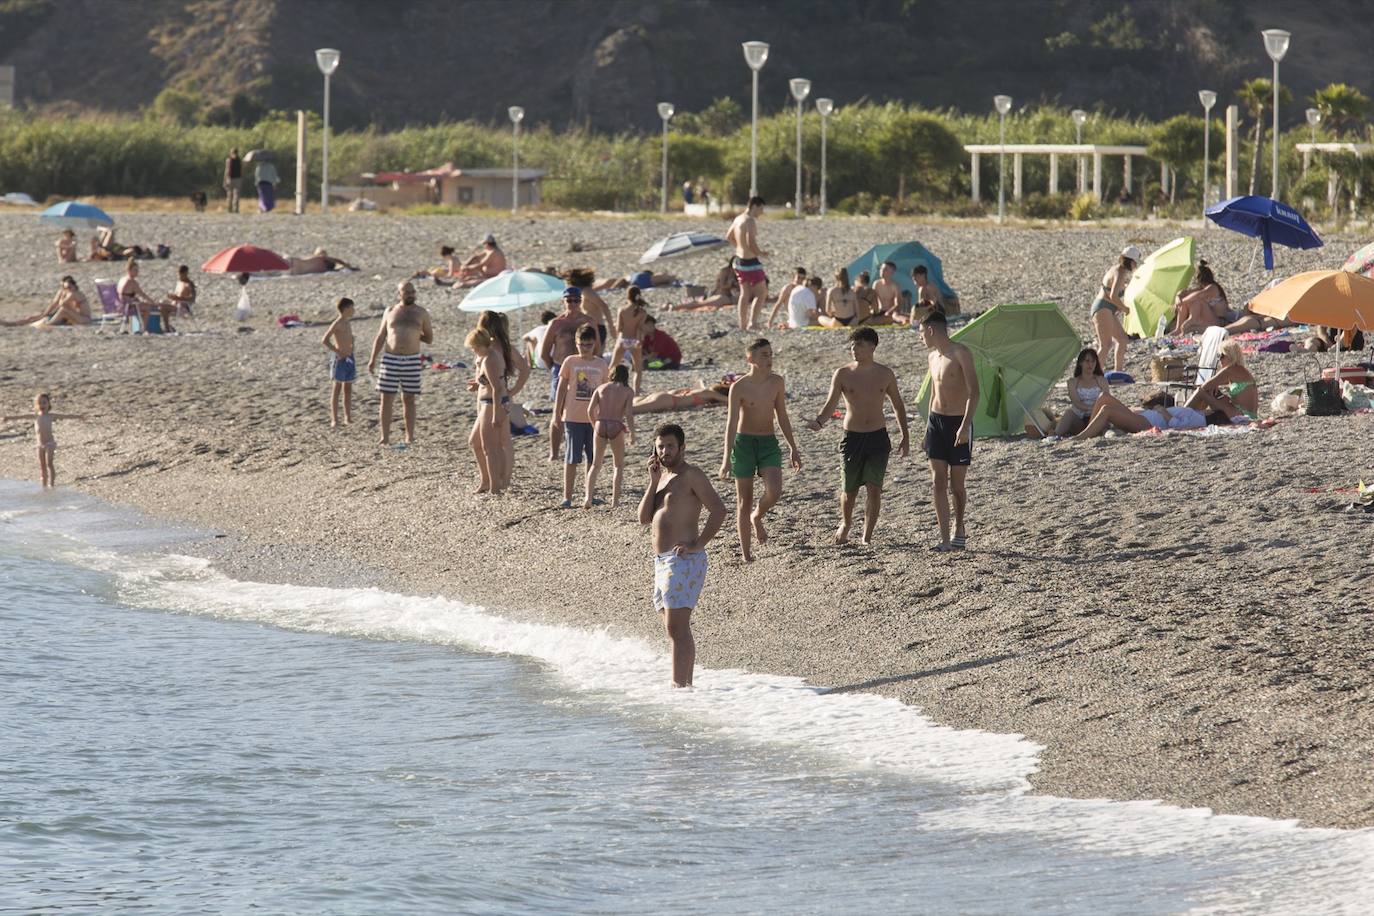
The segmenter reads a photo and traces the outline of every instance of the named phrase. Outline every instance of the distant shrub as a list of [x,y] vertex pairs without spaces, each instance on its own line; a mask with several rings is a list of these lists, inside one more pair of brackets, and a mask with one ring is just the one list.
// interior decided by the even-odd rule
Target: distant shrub
[[1069,219],[1077,221],[1086,221],[1098,218],[1099,204],[1095,197],[1091,194],[1083,194],[1074,198],[1068,210]]
[[1070,216],[1071,209],[1076,201],[1074,195],[1066,193],[1042,193],[1037,192],[1026,195],[1021,204],[1021,211],[1024,216],[1034,219],[1064,219]]

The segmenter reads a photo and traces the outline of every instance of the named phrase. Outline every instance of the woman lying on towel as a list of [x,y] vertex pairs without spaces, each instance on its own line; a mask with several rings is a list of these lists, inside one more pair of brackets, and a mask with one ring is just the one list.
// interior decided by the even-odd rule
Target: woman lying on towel
[[1231,423],[1247,423],[1258,419],[1259,394],[1255,378],[1245,365],[1241,345],[1236,340],[1226,340],[1220,350],[1220,369],[1214,376],[1195,391],[1186,406],[1206,412],[1206,421],[1220,425]]
[[726,308],[735,305],[739,296],[739,283],[734,270],[732,257],[718,273],[712,293],[707,297],[690,299],[678,304],[665,306],[668,311],[685,311]]
[[729,383],[723,382],[707,387],[703,380],[699,380],[699,388],[682,388],[643,395],[635,398],[633,404],[635,412],[651,412],[674,411],[728,403]]
[[1128,433],[1144,432],[1153,429],[1200,429],[1207,425],[1206,416],[1198,410],[1185,406],[1175,406],[1174,397],[1164,392],[1159,392],[1144,400],[1141,411],[1133,411],[1110,394],[1101,394],[1096,400],[1090,420],[1082,432],[1072,438],[1074,442],[1103,435],[1109,426]]

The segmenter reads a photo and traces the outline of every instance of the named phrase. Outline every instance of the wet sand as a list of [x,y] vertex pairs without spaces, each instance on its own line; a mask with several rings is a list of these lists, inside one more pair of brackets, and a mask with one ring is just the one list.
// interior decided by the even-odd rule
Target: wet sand
[[[1141,799],[1345,827],[1374,825],[1374,714],[1368,701],[1370,516],[1342,511],[1354,494],[1336,491],[1370,477],[1374,415],[1284,419],[1271,430],[1207,438],[1143,435],[1055,445],[1019,439],[977,441],[970,481],[969,551],[948,557],[927,552],[936,537],[927,467],[920,455],[892,463],[876,545],[836,548],[839,423],[812,434],[802,424],[823,402],[832,370],[845,361],[842,332],[770,331],[805,461],[771,518],[772,539],[748,566],[738,559],[731,493],[719,482],[733,513],[711,549],[711,575],[694,623],[701,665],[795,674],[823,687],[899,696],[948,725],[1026,734],[1046,747],[1034,789],[1057,795]],[[365,268],[358,274],[253,282],[251,333],[231,320],[238,289],[229,278],[202,275],[198,316],[180,337],[144,338],[81,330],[0,329],[0,403],[6,412],[28,411],[37,390],[51,391],[55,410],[88,416],[56,423],[60,483],[228,535],[195,546],[240,577],[294,582],[361,583],[467,599],[511,615],[663,640],[650,605],[649,544],[634,515],[648,436],[634,448],[624,507],[560,511],[562,466],[547,463],[545,437],[517,438],[516,489],[506,497],[478,497],[467,439],[476,407],[462,371],[426,371],[418,444],[401,453],[376,446],[376,394],[360,374],[353,427],[328,428],[327,354],[318,342],[338,295],[357,300],[360,364],[397,279],[434,262],[438,244],[474,245],[490,228],[517,265],[593,266],[601,274],[624,274],[653,239],[686,225],[725,230],[716,220],[393,218],[368,213],[309,218],[137,213],[119,216],[121,241],[172,245],[172,261],[143,262],[144,286],[156,295],[171,287],[176,263],[198,265],[225,245],[247,241],[299,256],[320,246]],[[1083,334],[1098,277],[1128,241],[1149,249],[1197,228],[1162,225],[1049,228],[835,219],[763,222],[761,234],[775,280],[799,264],[828,275],[872,244],[917,238],[938,255],[967,312],[1002,302],[1055,301]],[[31,214],[1,214],[0,319],[36,312],[68,271],[94,300],[93,278],[117,276],[117,265],[53,263],[52,237]],[[694,367],[646,374],[646,391],[675,388],[743,369],[744,335],[729,312],[678,315],[661,309],[681,293],[654,289],[648,301]],[[1248,240],[1212,229],[1198,243],[1235,302],[1264,285]],[[451,292],[422,285],[420,302],[434,313],[437,361],[469,360],[461,340],[473,323]],[[686,427],[689,458],[713,473],[721,461],[723,409],[656,415]],[[876,358],[893,366],[910,401],[926,364],[917,333],[884,330]],[[1252,359],[1266,416],[1273,393],[1317,371],[1313,357],[1264,353]],[[0,428],[0,475],[35,479],[31,431],[15,423]],[[1350,234],[1317,251],[1278,253],[1282,272],[1336,266],[1365,239]],[[724,257],[674,263],[683,276],[708,285]],[[547,407],[545,373],[536,371],[522,400]],[[1145,348],[1134,345],[1127,371],[1149,380]],[[281,330],[279,315],[295,314],[319,326]],[[1146,381],[1120,393],[1132,405],[1153,387]],[[514,317],[520,331],[534,324],[530,310]]]

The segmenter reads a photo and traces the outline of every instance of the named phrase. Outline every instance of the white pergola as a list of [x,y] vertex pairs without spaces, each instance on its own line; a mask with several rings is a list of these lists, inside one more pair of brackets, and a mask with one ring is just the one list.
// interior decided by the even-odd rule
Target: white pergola
[[[1360,159],[1374,151],[1374,143],[1328,142],[1309,143],[1295,143],[1295,148],[1303,154],[1303,169],[1304,175],[1310,166],[1312,154],[1316,152],[1327,153],[1350,153]],[[1328,206],[1335,207],[1337,175],[1331,174],[1328,180]],[[1362,189],[1360,181],[1357,177],[1353,189],[1353,195],[1356,200],[1361,199]]]
[[[1052,193],[1058,189],[1059,156],[1076,156],[1078,163],[1078,193],[1087,193],[1084,165],[1085,157],[1092,156],[1092,192],[1098,201],[1102,200],[1102,169],[1104,156],[1124,156],[1123,174],[1125,187],[1129,191],[1132,186],[1132,157],[1147,155],[1147,147],[1086,144],[976,144],[963,146],[971,156],[971,179],[972,201],[980,201],[980,182],[979,169],[981,155],[998,155],[1004,152],[1013,158],[1013,200],[1021,200],[1023,187],[1023,155],[1049,155],[1049,185]],[[1161,166],[1161,177],[1166,175],[1165,166]]]

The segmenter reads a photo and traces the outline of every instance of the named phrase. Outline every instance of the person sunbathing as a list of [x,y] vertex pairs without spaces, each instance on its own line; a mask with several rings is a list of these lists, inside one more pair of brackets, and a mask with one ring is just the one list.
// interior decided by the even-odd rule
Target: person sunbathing
[[666,306],[667,311],[687,311],[713,309],[732,307],[737,303],[739,295],[738,279],[734,270],[732,257],[718,273],[712,292],[709,296],[701,298],[690,298],[681,303]]
[[507,258],[500,248],[494,235],[488,234],[477,251],[459,266],[456,278],[450,282],[446,282],[439,278],[435,279],[439,284],[463,287],[475,286],[485,280],[495,276],[507,269]]
[[708,387],[703,379],[699,379],[697,388],[683,388],[653,393],[637,397],[633,400],[633,408],[636,413],[671,411],[697,408],[716,405],[724,405],[728,403],[729,384],[724,381]]
[[320,247],[315,249],[311,256],[300,258],[289,258],[290,268],[288,272],[292,275],[300,275],[324,273],[340,270],[355,271],[359,269],[340,258],[330,257],[324,248]]
[[43,311],[18,319],[0,322],[0,325],[9,326],[29,325],[36,328],[43,329],[65,325],[70,326],[89,325],[93,320],[88,302],[78,288],[74,277],[69,275],[62,278],[59,289],[50,303]]
[[1225,291],[1215,278],[1205,259],[1201,259],[1196,269],[1192,286],[1178,294],[1175,299],[1176,318],[1175,325],[1170,333],[1176,336],[1198,333],[1212,327],[1225,325],[1236,317],[1230,312]]
[[78,261],[77,245],[74,231],[69,228],[63,230],[56,243],[58,263],[73,263]]
[[642,291],[657,287],[675,286],[681,284],[681,279],[676,275],[668,273],[656,273],[649,271],[641,271],[622,277],[604,279],[595,283],[592,288],[595,291],[618,291],[627,289],[632,286],[637,287]]
[[1220,424],[1249,422],[1258,419],[1259,394],[1255,377],[1245,365],[1243,353],[1239,342],[1227,339],[1221,346],[1219,357],[1219,371],[1195,391],[1185,406],[1206,412],[1208,422]]
[[[1251,302],[1247,301],[1242,309],[1230,316],[1231,320],[1225,325],[1229,336],[1233,336],[1241,334],[1295,326],[1294,322],[1254,312],[1249,307]],[[1282,282],[1284,278],[1275,278],[1265,285],[1264,290],[1271,289]]]
[[1142,402],[1142,409],[1138,411],[1131,410],[1110,394],[1102,394],[1097,398],[1089,424],[1071,441],[1080,441],[1105,434],[1109,426],[1130,433],[1144,432],[1153,429],[1200,429],[1207,425],[1206,416],[1197,410],[1186,406],[1175,406],[1174,397],[1164,392],[1158,392]]

